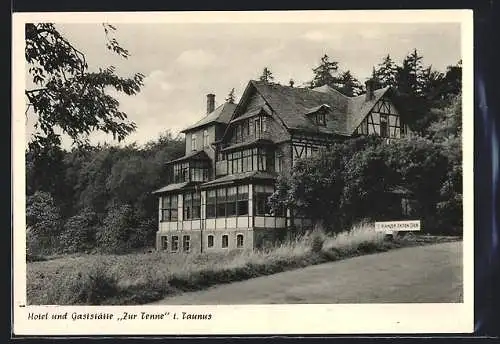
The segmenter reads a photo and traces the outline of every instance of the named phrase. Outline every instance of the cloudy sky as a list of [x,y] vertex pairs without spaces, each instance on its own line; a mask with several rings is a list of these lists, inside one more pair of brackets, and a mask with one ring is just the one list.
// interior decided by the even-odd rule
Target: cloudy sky
[[[160,133],[168,129],[176,132],[198,120],[205,114],[207,93],[216,93],[216,106],[222,103],[233,86],[238,99],[250,79],[257,79],[265,66],[270,68],[278,82],[287,84],[291,77],[299,85],[310,80],[313,74],[311,70],[325,53],[339,62],[340,70],[350,70],[359,80],[364,81],[370,75],[372,67],[380,62],[388,52],[398,63],[415,47],[424,57],[424,64],[442,70],[461,59],[460,24],[448,23],[399,24],[395,23],[340,23],[336,24],[322,23],[315,24],[303,23],[209,23],[125,24],[117,24],[116,37],[122,46],[129,50],[131,56],[126,60],[122,59],[105,49],[103,28],[98,24],[62,24],[56,25],[78,49],[85,52],[90,69],[111,65],[117,66],[117,73],[124,76],[139,72],[145,75],[145,85],[139,96],[119,96],[120,106],[138,126],[137,131],[128,137],[125,143],[136,142],[140,144],[156,139]],[[92,136],[92,142],[104,141],[113,142],[112,138],[97,134]],[[27,140],[31,125],[28,120]],[[71,142],[65,141],[64,145],[68,148]]]

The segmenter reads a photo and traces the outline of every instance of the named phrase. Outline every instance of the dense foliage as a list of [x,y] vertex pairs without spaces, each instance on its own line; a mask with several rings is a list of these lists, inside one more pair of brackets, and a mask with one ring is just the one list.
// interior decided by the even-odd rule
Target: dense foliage
[[[270,198],[270,203],[273,208],[285,206],[293,210],[295,214],[314,219],[333,232],[341,231],[355,223],[363,220],[378,221],[405,217],[421,219],[424,232],[434,233],[459,234],[462,229],[462,189],[461,104],[461,98],[457,95],[443,111],[442,116],[436,116],[429,129],[427,137],[413,136],[388,142],[375,136],[361,137],[332,145],[318,156],[299,160],[294,166],[291,172],[282,173],[278,179],[276,191]],[[401,197],[412,203],[409,212],[405,215],[401,210]]]
[[157,198],[150,193],[166,183],[165,162],[183,155],[185,149],[183,140],[167,132],[158,139],[143,146],[132,145],[121,147],[102,145],[91,147],[81,147],[66,151],[58,148],[55,155],[53,147],[42,155],[34,155],[30,149],[26,152],[27,191],[27,221],[29,228],[30,242],[36,242],[38,246],[43,246],[43,250],[32,245],[32,250],[42,252],[71,252],[92,250],[96,248],[106,251],[123,251],[129,248],[145,247],[153,245],[155,232],[157,227]]
[[[36,131],[29,144],[34,148],[44,149],[49,145],[57,146],[61,143],[57,128],[77,143],[87,142],[87,135],[95,130],[111,134],[120,141],[131,132],[135,130],[135,124],[127,119],[127,114],[119,110],[119,102],[110,94],[110,90],[129,95],[137,94],[143,84],[144,75],[137,73],[130,77],[122,77],[116,74],[114,65],[94,71],[90,70],[84,54],[61,34],[53,23],[27,23],[25,27],[25,57],[32,86],[24,91],[28,105],[27,110],[32,110],[36,119],[35,126]],[[106,48],[124,58],[129,57],[129,52],[120,46],[113,34],[115,27],[104,23],[104,29],[106,40]]]

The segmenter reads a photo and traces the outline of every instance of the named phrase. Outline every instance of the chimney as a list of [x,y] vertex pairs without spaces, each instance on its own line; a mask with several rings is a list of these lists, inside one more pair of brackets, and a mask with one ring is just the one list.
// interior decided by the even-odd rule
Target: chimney
[[207,94],[207,115],[215,110],[215,94]]
[[366,90],[365,101],[370,101],[374,99],[374,83],[372,79],[370,79],[365,82]]

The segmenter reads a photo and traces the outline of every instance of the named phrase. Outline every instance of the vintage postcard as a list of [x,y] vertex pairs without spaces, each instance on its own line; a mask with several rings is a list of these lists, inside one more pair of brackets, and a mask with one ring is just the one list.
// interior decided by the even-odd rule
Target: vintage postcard
[[243,335],[468,333],[473,331],[473,52],[472,11],[464,10],[359,11],[60,13],[14,13],[13,18],[13,258],[13,331],[15,335]]

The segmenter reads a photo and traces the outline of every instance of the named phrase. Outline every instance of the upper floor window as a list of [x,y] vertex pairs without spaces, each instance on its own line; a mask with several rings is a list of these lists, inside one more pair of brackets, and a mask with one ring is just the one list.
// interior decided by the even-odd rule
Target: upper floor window
[[316,114],[316,121],[317,125],[322,126],[326,126],[326,117],[325,113],[320,113]]
[[209,169],[207,161],[198,161],[194,160],[194,161],[178,163],[173,166],[173,182],[178,183],[192,181],[198,182],[207,181],[209,176]]
[[203,145],[204,147],[208,147],[210,143],[209,140],[209,135],[208,130],[204,130],[203,133]]
[[261,147],[255,147],[257,148],[252,148],[230,153],[227,154],[227,173],[231,174],[252,171],[274,171],[274,151],[272,150]]
[[259,117],[254,118],[253,123],[254,130],[254,134],[255,138],[260,138],[263,134],[263,133],[267,131],[267,127],[266,118],[262,116],[257,116]]
[[197,141],[196,134],[192,134],[191,137],[191,149],[192,151],[196,151],[197,149]]

